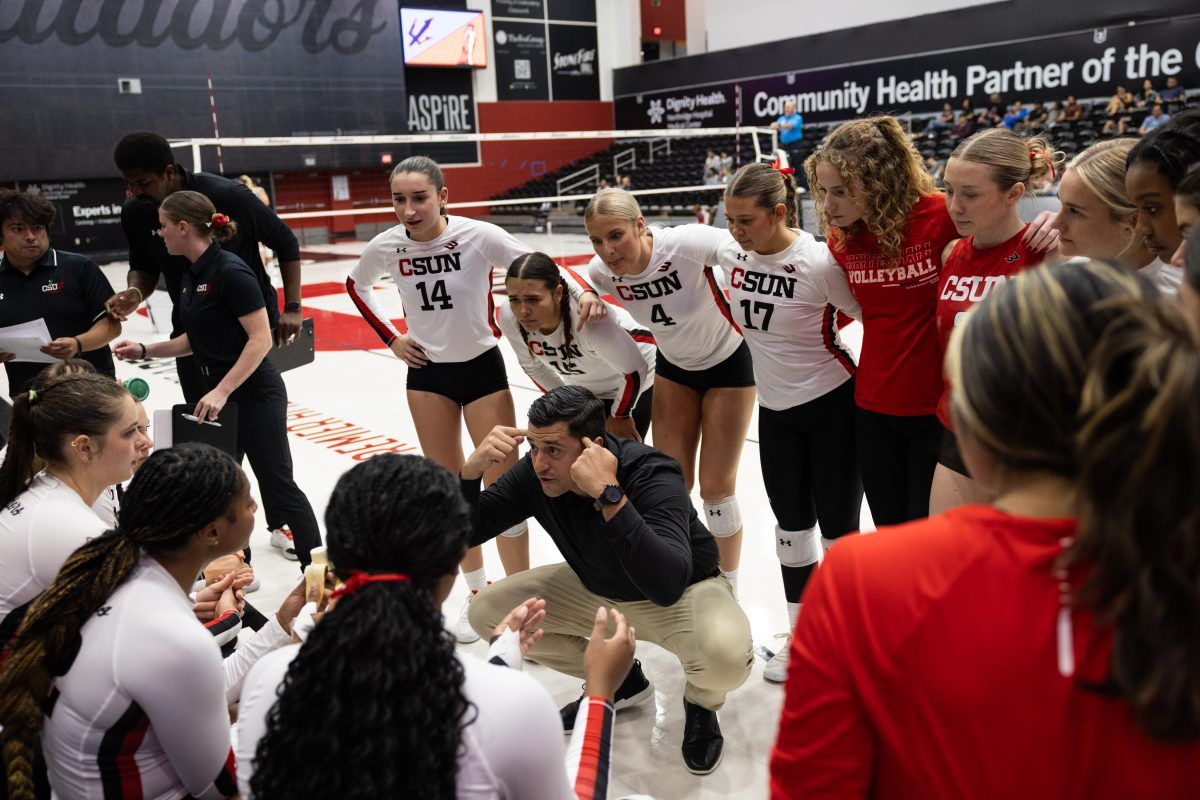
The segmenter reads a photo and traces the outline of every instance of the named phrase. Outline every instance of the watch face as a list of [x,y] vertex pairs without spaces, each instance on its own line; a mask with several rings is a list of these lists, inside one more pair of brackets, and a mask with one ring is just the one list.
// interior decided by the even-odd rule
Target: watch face
[[623,493],[618,487],[612,486],[607,486],[604,490],[601,496],[602,501],[606,504],[612,504],[620,501]]

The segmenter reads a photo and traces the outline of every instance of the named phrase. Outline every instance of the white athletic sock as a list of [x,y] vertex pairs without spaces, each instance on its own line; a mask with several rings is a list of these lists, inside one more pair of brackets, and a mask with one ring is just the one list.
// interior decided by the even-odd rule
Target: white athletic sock
[[463,572],[463,576],[472,594],[474,594],[486,587],[487,583],[485,567],[469,572]]
[[795,629],[800,611],[801,605],[800,603],[789,603],[787,605],[790,623],[789,634]]

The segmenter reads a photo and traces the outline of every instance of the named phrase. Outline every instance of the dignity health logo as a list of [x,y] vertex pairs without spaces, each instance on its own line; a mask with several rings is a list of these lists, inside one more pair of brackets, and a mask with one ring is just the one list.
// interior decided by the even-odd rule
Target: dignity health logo
[[661,100],[656,99],[651,101],[647,110],[650,123],[656,125],[662,122],[664,115],[664,107]]

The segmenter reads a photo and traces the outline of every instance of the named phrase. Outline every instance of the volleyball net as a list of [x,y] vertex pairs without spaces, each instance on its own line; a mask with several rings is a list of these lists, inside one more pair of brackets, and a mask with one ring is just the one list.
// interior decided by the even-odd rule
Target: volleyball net
[[[452,194],[447,208],[511,223],[519,230],[572,229],[583,204],[600,188],[621,184],[636,196],[648,214],[682,217],[694,212],[696,205],[710,210],[718,205],[724,181],[740,165],[756,161],[773,161],[780,156],[777,132],[769,128],[742,126],[714,128],[427,134],[193,138],[173,141],[171,146],[189,153],[193,170],[215,171],[229,152],[249,148],[283,150],[296,171],[324,169],[317,154],[339,148],[357,148],[356,153],[372,153],[376,161],[355,169],[370,171],[371,189],[364,192],[347,182],[335,184],[328,200],[306,198],[301,202],[283,192],[275,192],[277,213],[295,229],[356,230],[356,238],[369,238],[382,227],[395,225],[394,211],[382,176],[406,155],[428,154],[441,161]],[[448,161],[443,154],[456,145],[476,155],[474,161]],[[482,181],[471,170],[487,170],[490,180]],[[255,161],[239,152],[241,164]],[[282,160],[273,152],[272,164]]]

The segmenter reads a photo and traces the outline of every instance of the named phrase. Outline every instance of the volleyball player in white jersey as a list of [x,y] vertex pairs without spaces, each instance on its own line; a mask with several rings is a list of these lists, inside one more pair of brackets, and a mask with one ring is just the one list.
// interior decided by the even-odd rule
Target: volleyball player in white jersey
[[[0,650],[8,645],[31,604],[52,582],[69,555],[88,540],[101,535],[108,526],[89,508],[104,490],[131,477],[141,448],[150,443],[139,428],[137,405],[131,393],[108,377],[92,373],[73,373],[49,379],[38,388],[14,396],[11,434],[0,475]],[[45,470],[35,473],[35,454],[45,462]]]
[[[728,267],[730,300],[752,355],[759,403],[759,449],[764,484],[777,522],[775,536],[791,630],[796,625],[802,592],[825,547],[835,539],[858,528],[863,493],[855,445],[854,361],[842,345],[835,323],[836,309],[858,319],[862,310],[850,291],[847,278],[827,246],[798,228],[796,190],[793,178],[761,162],[741,167],[725,189],[725,208],[732,239],[719,251],[720,262]],[[785,682],[789,649],[786,642],[764,668],[764,679]]]
[[516,354],[523,370],[543,392],[568,383],[586,387],[605,402],[607,413],[606,429],[610,434],[641,441],[650,426],[656,349],[653,336],[620,307],[610,308],[610,314],[577,330],[578,304],[570,295],[558,267],[548,255],[537,252],[519,256],[510,266],[505,280],[509,302],[498,307],[497,321]]
[[[492,266],[505,266],[530,249],[496,225],[444,213],[449,194],[439,165],[429,157],[412,156],[397,164],[389,180],[395,211],[401,224],[373,238],[348,276],[347,290],[359,311],[392,352],[408,366],[407,399],[423,454],[456,474],[463,462],[461,431],[463,421],[476,445],[496,425],[515,426],[515,410],[497,340],[501,334],[495,323],[492,284]],[[501,559],[508,575],[529,568],[527,525],[522,523],[496,540]],[[406,333],[394,327],[372,296],[372,284],[385,273],[391,276],[402,298]],[[487,584],[481,548],[472,548],[465,556],[461,567],[472,596]],[[461,643],[479,639],[466,620],[466,605],[454,630]],[[488,471],[485,484],[501,475],[510,463]],[[582,300],[585,304],[603,304],[593,295]]]
[[588,275],[592,283],[614,295],[638,322],[652,331],[658,347],[652,419],[655,447],[678,461],[690,491],[696,476],[696,453],[699,446],[699,485],[706,525],[718,540],[721,572],[735,584],[740,555],[742,526],[735,492],[738,464],[754,404],[754,378],[750,355],[713,271],[721,246],[730,239],[728,233],[715,228],[693,224],[663,229],[647,227],[636,199],[627,192],[616,188],[599,191],[585,209],[585,226],[597,255],[590,263]]
[[0,714],[11,799],[32,799],[32,758],[39,732],[54,795],[63,798],[221,798],[237,794],[221,657],[210,636],[196,619],[186,592],[209,559],[241,550],[249,538],[257,508],[244,475],[230,456],[206,445],[186,444],[152,454],[131,482],[120,511],[120,527],[87,542],[66,561],[55,580],[25,618],[0,675]]

